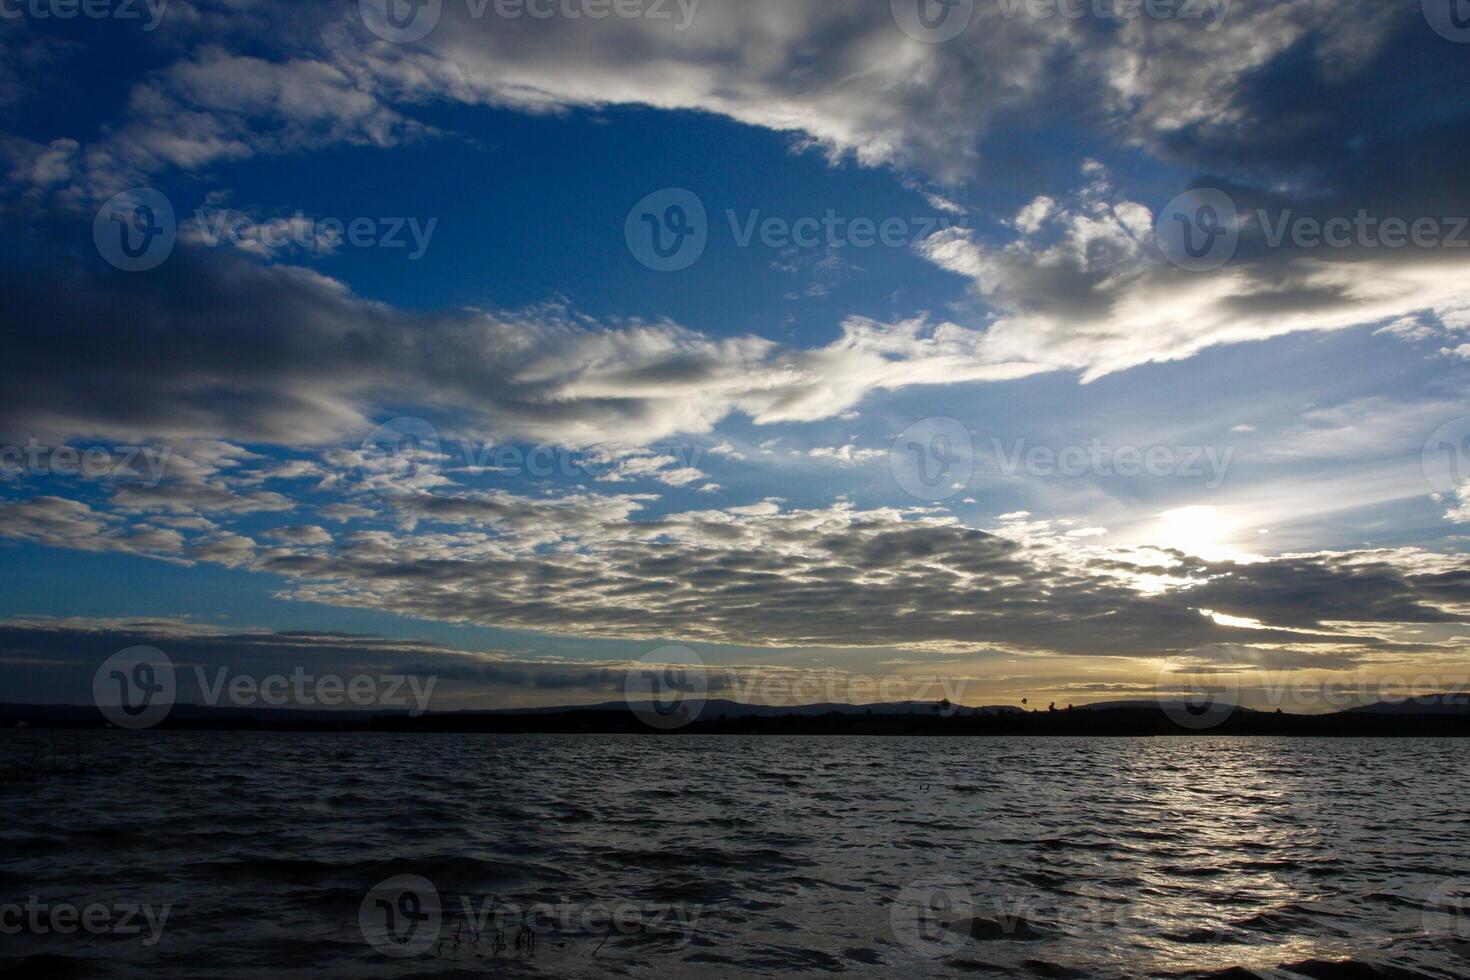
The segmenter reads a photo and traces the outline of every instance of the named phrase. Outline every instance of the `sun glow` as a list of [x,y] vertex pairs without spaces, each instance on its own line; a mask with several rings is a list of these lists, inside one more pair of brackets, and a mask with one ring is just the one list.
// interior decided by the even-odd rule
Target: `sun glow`
[[1254,557],[1233,546],[1237,536],[1243,525],[1213,506],[1200,505],[1180,508],[1161,513],[1155,530],[1156,542],[1162,546],[1176,549],[1207,560],[1247,560]]

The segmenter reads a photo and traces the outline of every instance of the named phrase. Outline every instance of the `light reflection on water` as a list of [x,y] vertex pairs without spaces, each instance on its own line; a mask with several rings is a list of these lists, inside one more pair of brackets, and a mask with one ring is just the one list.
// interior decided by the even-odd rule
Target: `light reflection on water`
[[[1457,740],[1168,739],[928,739],[91,733],[83,736],[85,774],[0,786],[8,818],[0,832],[0,902],[171,904],[161,942],[146,949],[137,937],[25,932],[0,939],[0,959],[96,974],[107,964],[120,975],[411,975],[457,969],[566,976],[828,972],[958,974],[991,967],[1016,976],[1212,975],[1335,976],[1321,961],[1347,960],[1365,976],[1470,975],[1467,917],[1430,899],[1470,881],[1464,802],[1468,745]],[[430,881],[443,911],[407,944],[370,945],[361,916],[389,907],[403,920],[424,905],[369,893],[402,874]],[[535,951],[475,922],[475,910],[497,910],[504,925],[539,907]],[[41,736],[4,734],[0,746],[12,759]]]

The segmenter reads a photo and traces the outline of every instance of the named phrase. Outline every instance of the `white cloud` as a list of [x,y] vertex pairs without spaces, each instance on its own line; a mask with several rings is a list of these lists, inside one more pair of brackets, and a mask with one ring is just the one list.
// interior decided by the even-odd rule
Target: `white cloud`
[[1150,362],[1181,360],[1214,346],[1266,339],[1300,331],[1327,331],[1401,318],[1423,309],[1447,315],[1470,299],[1465,257],[1455,252],[1406,254],[1383,249],[1344,257],[1304,250],[1263,253],[1243,250],[1237,260],[1212,273],[1187,272],[1168,263],[1153,242],[1152,216],[1145,206],[1118,196],[1104,173],[1094,169],[1092,182],[1041,221],[1017,221],[1018,237],[1003,246],[984,242],[973,229],[944,229],[917,245],[917,252],[936,265],[970,279],[989,312],[982,330],[962,331],[972,377],[985,365],[1007,365],[1017,376],[1028,370],[1078,370],[1085,382]]
[[862,449],[850,444],[839,447],[817,447],[809,450],[808,455],[813,458],[831,460],[845,466],[853,466],[879,459],[885,458],[887,454],[883,450],[869,449]]

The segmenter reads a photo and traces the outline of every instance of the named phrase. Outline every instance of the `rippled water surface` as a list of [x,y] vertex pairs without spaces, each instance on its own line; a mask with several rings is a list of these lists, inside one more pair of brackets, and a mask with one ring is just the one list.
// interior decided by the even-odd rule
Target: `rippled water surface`
[[[0,784],[0,900],[11,908],[0,959],[14,975],[134,976],[785,975],[802,971],[897,975],[1328,977],[1470,976],[1470,940],[1456,895],[1470,880],[1467,743],[1453,740],[1135,739],[933,739],[84,733],[81,774]],[[155,944],[141,934],[12,926],[32,895],[40,906],[170,907]],[[42,734],[0,734],[7,759],[29,758]],[[514,943],[523,921],[534,927],[535,947]]]

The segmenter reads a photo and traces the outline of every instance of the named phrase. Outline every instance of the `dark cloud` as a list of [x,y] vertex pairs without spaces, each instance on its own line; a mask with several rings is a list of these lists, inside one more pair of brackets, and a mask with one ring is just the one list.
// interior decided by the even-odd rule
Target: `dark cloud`
[[[874,389],[986,376],[992,369],[975,361],[965,365],[934,341],[864,323],[824,349],[792,350],[756,337],[712,338],[666,323],[591,327],[560,311],[411,313],[355,298],[342,284],[304,269],[262,264],[236,255],[181,245],[167,263],[145,275],[103,271],[51,250],[29,255],[1,271],[0,333],[12,382],[0,389],[0,437],[103,435],[116,439],[227,439],[244,443],[308,446],[367,436],[387,405],[406,406],[441,424],[444,437],[465,433],[571,446],[609,443],[635,446],[680,433],[704,433],[735,411],[765,422],[827,418],[847,409]],[[694,477],[680,469],[664,474],[667,481]]]
[[[516,545],[517,533],[497,540],[502,554],[486,553],[482,542],[458,542],[451,536],[375,537],[369,542],[273,569],[296,577],[295,595],[309,600],[392,609],[408,615],[570,635],[794,647],[888,647],[973,649],[986,644],[1049,653],[1158,656],[1219,642],[1394,648],[1370,627],[1388,624],[1459,624],[1468,620],[1456,607],[1470,598],[1464,567],[1448,559],[1410,554],[1323,554],[1249,563],[1207,563],[1181,556],[1168,567],[1110,559],[1105,551],[1070,550],[1053,542],[1016,540],[933,519],[902,520],[843,511],[791,512],[752,519],[715,513],[675,515],[647,524],[630,519],[558,527],[559,511],[546,508],[535,541],[558,540],[557,549],[529,551]],[[1205,611],[1261,622],[1260,629],[1219,625]],[[1140,591],[1142,578],[1162,571],[1170,586],[1160,593]]]

